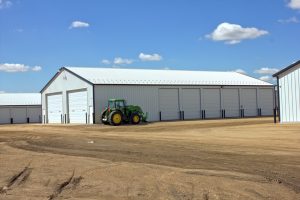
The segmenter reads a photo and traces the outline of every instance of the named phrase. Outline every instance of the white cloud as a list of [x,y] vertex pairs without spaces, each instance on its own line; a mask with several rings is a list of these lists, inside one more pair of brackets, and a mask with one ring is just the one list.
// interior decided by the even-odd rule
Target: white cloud
[[263,81],[271,81],[272,79],[272,77],[270,76],[261,76],[259,79]]
[[208,38],[215,41],[225,41],[226,44],[235,44],[239,43],[243,40],[250,39],[254,39],[264,35],[268,34],[268,31],[264,30],[260,30],[256,28],[252,27],[247,27],[245,28],[240,25],[227,23],[226,22],[218,25],[218,27],[210,34],[206,35],[206,38]]
[[24,29],[18,28],[20,29],[16,29],[16,33],[17,32],[21,33],[24,32]]
[[37,71],[41,71],[42,69],[42,67],[40,66],[35,66],[31,68],[31,70],[37,72]]
[[140,53],[139,55],[139,59],[143,61],[158,61],[162,60],[162,56],[159,56],[161,55],[155,53],[153,54],[148,54]]
[[122,64],[120,65],[125,64],[129,64],[133,63],[133,60],[119,57],[117,57],[115,58],[113,63],[119,65],[117,64]]
[[0,9],[9,8],[11,5],[12,7],[12,2],[8,0],[0,0]]
[[288,4],[288,8],[289,7],[293,9],[300,9],[300,0],[290,0]]
[[108,65],[112,63],[108,60],[106,59],[104,59],[100,62],[103,64]]
[[241,69],[237,69],[233,71],[235,72],[246,75],[247,73],[245,70]]
[[3,63],[1,64],[0,62],[0,73],[1,71],[4,72],[26,72],[30,70],[35,71],[40,71],[42,68],[40,66],[36,66],[32,67],[22,64],[7,63]]
[[0,71],[9,72],[24,72],[28,71],[30,67],[23,64],[15,64],[3,63],[5,64],[0,64]]
[[5,91],[0,91],[0,95],[2,93],[5,93]]
[[288,23],[299,23],[300,22],[298,18],[296,17],[290,17],[292,18],[284,19],[279,19],[278,22],[281,23],[285,24]]
[[261,68],[259,69],[254,71],[255,73],[260,74],[270,74],[271,75],[279,71],[279,69],[275,68],[269,68],[265,67],[267,68]]
[[89,23],[80,21],[73,21],[70,26],[69,28],[71,29],[74,28],[86,28],[90,26]]

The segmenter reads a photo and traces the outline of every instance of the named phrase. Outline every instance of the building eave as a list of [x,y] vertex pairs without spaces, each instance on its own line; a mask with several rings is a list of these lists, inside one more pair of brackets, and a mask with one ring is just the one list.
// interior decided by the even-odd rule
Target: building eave
[[281,74],[293,68],[299,64],[300,64],[300,60],[298,60],[298,61],[292,64],[285,68],[274,74],[273,73],[273,77],[277,77]]

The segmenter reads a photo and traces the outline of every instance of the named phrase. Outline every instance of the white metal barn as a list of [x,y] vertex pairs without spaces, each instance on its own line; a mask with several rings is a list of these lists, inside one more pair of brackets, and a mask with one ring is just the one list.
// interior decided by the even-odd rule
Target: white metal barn
[[42,90],[42,110],[44,123],[101,123],[100,116],[102,111],[107,105],[108,98],[124,98],[128,104],[140,105],[144,112],[148,112],[148,121],[194,119],[225,118],[253,117],[260,116],[271,116],[273,112],[274,102],[274,88],[272,84],[244,75],[234,72],[217,72],[195,71],[167,70],[127,69],[99,68],[87,68],[63,67],[56,74],[46,85]]
[[285,68],[272,76],[277,77],[277,84],[279,89],[278,91],[279,101],[278,106],[279,104],[279,111],[280,121],[283,122],[300,122],[300,60]]
[[29,123],[41,123],[42,108],[41,103],[41,94],[39,93],[1,93],[0,96],[0,124],[6,124]]

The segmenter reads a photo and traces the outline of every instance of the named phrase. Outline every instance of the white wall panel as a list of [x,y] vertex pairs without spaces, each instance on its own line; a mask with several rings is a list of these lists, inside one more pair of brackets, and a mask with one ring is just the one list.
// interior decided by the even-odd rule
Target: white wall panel
[[6,124],[10,123],[10,117],[11,119],[10,114],[10,108],[6,107],[2,107],[2,109],[0,106],[0,124]]
[[184,112],[184,118],[187,119],[200,119],[201,115],[200,100],[200,89],[188,89],[184,88],[186,89],[182,89],[182,108]]
[[222,89],[222,94],[223,108],[225,111],[225,116],[230,118],[231,117],[239,117],[240,115],[239,97],[239,93],[238,89]]
[[281,122],[300,122],[300,65],[299,65],[294,68],[280,75],[279,80],[279,91],[280,97],[279,95],[280,105],[280,114]]
[[245,88],[241,89],[241,106],[244,110],[244,116],[246,117],[250,117],[257,116],[258,112],[257,114],[257,93],[256,88]]
[[287,109],[286,105],[286,101],[285,101],[288,94],[288,91],[284,89],[285,87],[285,81],[286,77],[283,77],[279,79],[279,92],[280,114],[280,118],[281,122],[286,122],[288,121],[286,116],[287,116],[288,109]]
[[294,86],[295,86],[294,90],[295,94],[295,99],[294,99],[296,107],[295,106],[296,114],[295,121],[298,122],[300,122],[300,70],[296,70],[294,74],[295,74],[294,81],[295,81]]
[[259,108],[261,108],[261,115],[264,116],[272,116],[273,114],[274,104],[274,100],[273,89],[264,89],[262,88],[258,90],[259,102]]
[[159,106],[161,113],[162,117],[161,115],[162,120],[175,120],[180,118],[179,99],[179,90],[176,88],[172,89],[159,89]]
[[202,88],[201,99],[201,109],[204,110],[205,110],[205,117],[208,118],[217,118],[221,117],[221,104],[220,93],[220,89],[214,89],[204,88],[203,90]]
[[40,123],[41,121],[41,106],[37,106],[39,107],[27,107],[27,117],[29,117],[29,122],[32,123]]
[[11,108],[10,113],[11,111],[11,118],[13,118],[13,122],[14,124],[21,123],[27,123],[27,114],[26,107],[13,107],[15,108]]

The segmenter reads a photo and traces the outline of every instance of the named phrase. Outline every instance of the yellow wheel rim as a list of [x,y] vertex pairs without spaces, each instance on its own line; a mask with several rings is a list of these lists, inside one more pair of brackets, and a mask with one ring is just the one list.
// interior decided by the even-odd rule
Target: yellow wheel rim
[[120,114],[118,113],[117,113],[113,115],[113,121],[115,124],[119,124],[121,122],[122,118]]
[[133,117],[133,121],[134,123],[138,123],[139,121],[139,116],[138,115],[134,115]]

